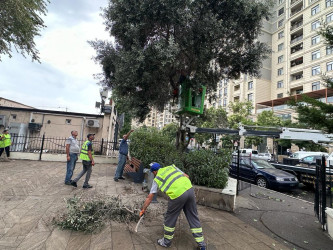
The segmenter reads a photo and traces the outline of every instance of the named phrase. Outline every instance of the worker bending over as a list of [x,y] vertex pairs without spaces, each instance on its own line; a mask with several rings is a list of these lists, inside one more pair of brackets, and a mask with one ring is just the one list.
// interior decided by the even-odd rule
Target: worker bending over
[[140,213],[140,217],[144,214],[147,208],[150,204],[154,196],[158,189],[167,194],[169,198],[168,207],[165,217],[164,224],[164,237],[158,240],[157,242],[160,246],[169,247],[173,238],[176,222],[181,210],[183,210],[190,226],[191,231],[200,250],[206,250],[202,229],[198,216],[194,191],[189,176],[184,173],[174,165],[161,168],[160,163],[151,163],[150,166],[151,167],[150,171],[154,174],[155,178],[154,178],[150,192],[145,201],[142,209]]

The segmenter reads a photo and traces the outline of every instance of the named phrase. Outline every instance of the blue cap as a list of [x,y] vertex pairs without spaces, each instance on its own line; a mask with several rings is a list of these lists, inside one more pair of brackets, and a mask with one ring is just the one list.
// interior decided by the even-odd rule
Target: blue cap
[[155,162],[151,163],[150,164],[150,168],[151,166],[150,170],[151,172],[159,170],[161,167],[162,166],[158,163]]

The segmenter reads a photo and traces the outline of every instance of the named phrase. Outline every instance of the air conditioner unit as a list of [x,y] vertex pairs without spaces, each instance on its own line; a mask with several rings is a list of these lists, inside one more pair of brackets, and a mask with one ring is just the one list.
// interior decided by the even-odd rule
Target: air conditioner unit
[[89,127],[100,127],[99,124],[99,120],[93,119],[88,119],[86,123],[86,126]]
[[28,129],[31,131],[40,131],[42,126],[42,124],[37,123],[33,123],[31,121],[28,125]]

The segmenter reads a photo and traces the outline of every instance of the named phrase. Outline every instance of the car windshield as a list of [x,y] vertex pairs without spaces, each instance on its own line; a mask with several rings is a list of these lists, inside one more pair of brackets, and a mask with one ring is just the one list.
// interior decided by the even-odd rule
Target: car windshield
[[273,169],[276,168],[267,162],[267,161],[254,159],[253,158],[252,163],[257,169]]

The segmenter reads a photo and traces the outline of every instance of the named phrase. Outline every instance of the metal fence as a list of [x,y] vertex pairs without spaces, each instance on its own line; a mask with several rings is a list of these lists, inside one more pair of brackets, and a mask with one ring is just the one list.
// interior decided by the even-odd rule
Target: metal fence
[[315,191],[315,195],[314,210],[316,215],[318,219],[322,225],[323,230],[325,230],[326,218],[325,210],[327,206],[328,207],[332,208],[333,204],[332,197],[332,168],[331,166],[327,167],[326,164],[326,160],[324,156],[323,156],[321,160],[317,158],[316,166],[316,170]]
[[[67,138],[53,137],[45,137],[45,135],[41,136],[20,136],[14,135],[10,138],[12,139],[11,152],[21,152],[38,153],[42,154],[46,153],[59,154],[65,154],[66,152],[65,145]],[[111,155],[115,151],[119,149],[119,143],[114,141],[110,141],[103,139],[98,140],[93,140],[93,148],[95,152],[95,155]],[[78,140],[80,147],[81,147],[85,140]]]

